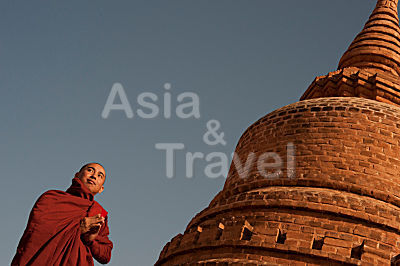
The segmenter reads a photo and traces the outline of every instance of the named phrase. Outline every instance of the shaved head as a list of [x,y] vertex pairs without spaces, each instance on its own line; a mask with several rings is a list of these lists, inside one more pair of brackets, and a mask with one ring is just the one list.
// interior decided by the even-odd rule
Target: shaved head
[[[104,173],[105,171],[105,169],[103,165],[97,162],[92,162],[88,163],[82,166],[78,172],[80,172],[84,169],[86,169],[84,168],[91,164],[96,164],[101,166],[104,170]],[[106,177],[106,173],[105,172],[104,174],[104,178]]]
[[83,183],[90,191],[93,195],[100,193],[104,190],[104,186],[105,179],[106,177],[104,168],[101,164],[94,162],[92,163],[88,163],[81,167],[81,169],[75,175],[75,177],[79,178]]

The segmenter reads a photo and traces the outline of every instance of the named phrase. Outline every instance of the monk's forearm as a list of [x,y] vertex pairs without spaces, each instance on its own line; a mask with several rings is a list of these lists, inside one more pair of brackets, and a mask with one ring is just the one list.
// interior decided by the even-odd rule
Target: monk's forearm
[[106,264],[110,261],[111,257],[112,243],[103,243],[96,239],[88,243],[88,245],[94,258],[100,263],[102,264]]
[[97,235],[94,239],[88,237],[94,235],[82,234],[81,237],[82,242],[87,246],[88,246],[90,250],[92,255],[98,262],[102,264],[106,264],[110,261],[111,257],[111,251],[113,247],[113,243],[109,240],[107,236]]
[[[107,264],[111,259],[111,251],[113,247],[113,243],[109,240],[108,236],[109,232],[107,218],[105,220],[104,226],[102,226],[99,232],[94,235],[95,234],[89,235],[92,237],[84,237],[83,238],[84,234],[81,235],[81,238],[84,244],[89,247],[90,250],[92,255],[99,263],[103,264]],[[88,234],[85,235],[89,236]]]
[[99,234],[95,234],[83,233],[85,234],[81,234],[81,238],[83,242],[87,244],[91,242],[96,239],[96,238],[98,235]]

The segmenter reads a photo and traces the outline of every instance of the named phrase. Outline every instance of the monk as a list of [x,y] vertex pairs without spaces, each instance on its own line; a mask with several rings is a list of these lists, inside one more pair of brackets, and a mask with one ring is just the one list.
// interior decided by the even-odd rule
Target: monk
[[106,264],[110,261],[113,244],[109,239],[108,212],[98,203],[94,200],[94,196],[101,193],[104,189],[104,184],[106,177],[105,171],[102,165],[98,163],[88,163],[77,172],[72,180],[72,184],[66,191],[56,190],[50,190],[42,194],[35,203],[31,211],[26,228],[21,238],[11,265],[58,265],[85,266],[94,265],[93,258],[102,264]]

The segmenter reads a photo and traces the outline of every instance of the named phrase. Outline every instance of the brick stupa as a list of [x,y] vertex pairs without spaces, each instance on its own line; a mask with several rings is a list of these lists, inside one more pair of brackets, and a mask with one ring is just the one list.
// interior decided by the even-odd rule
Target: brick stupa
[[[400,48],[400,32],[397,7],[399,0],[379,0],[365,27],[352,43],[341,59],[337,70],[315,79],[298,102],[281,108],[265,116],[249,127],[241,137],[235,150],[243,165],[251,152],[259,156],[267,152],[278,153],[284,162],[279,178],[267,178],[259,173],[256,163],[251,166],[247,176],[243,178],[232,162],[224,187],[208,206],[191,220],[183,234],[178,234],[163,248],[156,265],[202,264],[207,265],[384,265],[396,264],[400,253]],[[294,156],[288,156],[288,143],[294,143]],[[286,166],[294,164],[294,168]]]

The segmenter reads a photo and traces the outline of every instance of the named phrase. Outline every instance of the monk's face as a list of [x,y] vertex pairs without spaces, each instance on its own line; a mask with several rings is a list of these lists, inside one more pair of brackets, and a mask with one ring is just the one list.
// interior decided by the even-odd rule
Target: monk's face
[[95,163],[91,163],[91,164],[86,165],[81,171],[75,174],[75,177],[78,177],[89,190],[93,195],[100,193],[104,190],[104,186],[103,186],[105,179],[105,172],[104,168],[100,165]]

